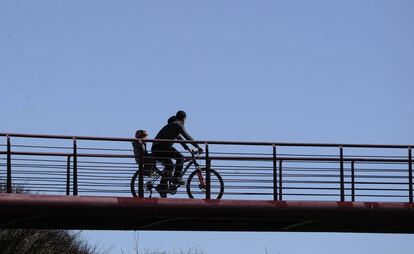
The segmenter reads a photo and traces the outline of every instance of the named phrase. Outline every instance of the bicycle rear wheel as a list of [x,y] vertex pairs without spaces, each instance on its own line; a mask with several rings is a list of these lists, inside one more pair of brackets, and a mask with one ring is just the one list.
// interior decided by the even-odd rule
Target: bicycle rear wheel
[[[131,179],[130,186],[131,193],[134,197],[138,197],[139,189],[139,170],[137,170]],[[145,176],[144,178],[144,196],[148,196],[149,195],[148,192],[152,191],[153,187],[154,187],[153,185],[156,179],[155,178],[151,180],[145,179]]]
[[135,197],[139,196],[138,195],[139,181],[139,170],[137,170],[134,174],[131,180],[130,186],[131,192],[131,194]]
[[[188,178],[186,187],[187,189],[187,193],[190,198],[201,199],[206,198],[206,189],[205,182],[203,185],[200,180],[206,181],[206,169],[202,168],[201,170],[196,170],[191,173]],[[224,191],[224,183],[222,178],[216,170],[210,169],[211,175],[211,184],[210,189],[211,199],[221,199],[223,195]],[[199,174],[201,174],[200,176],[199,178]]]

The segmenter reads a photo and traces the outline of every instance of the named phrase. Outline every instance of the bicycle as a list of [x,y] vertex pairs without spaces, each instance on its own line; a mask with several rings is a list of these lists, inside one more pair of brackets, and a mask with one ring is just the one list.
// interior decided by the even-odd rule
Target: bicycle
[[[191,198],[206,198],[206,168],[202,168],[197,161],[199,157],[200,153],[195,152],[191,151],[191,157],[184,160],[183,165],[185,166],[180,176],[182,179],[192,166],[196,169],[188,176],[186,183],[186,191],[190,199]],[[218,172],[213,169],[210,169],[210,193],[212,199],[221,199],[223,195],[224,191],[224,183],[222,178]],[[151,179],[146,181],[144,190],[150,193],[148,197],[152,197],[152,193],[155,188],[155,184],[160,178],[163,171],[157,167],[157,162],[161,163],[156,160],[154,168],[155,169],[153,175],[145,178],[149,178]],[[130,189],[131,187],[131,192],[134,197],[138,197],[139,179],[139,168],[134,174],[131,180]],[[181,188],[181,184],[174,184],[169,181],[169,186],[167,192],[167,194],[173,195],[177,193],[177,189]]]

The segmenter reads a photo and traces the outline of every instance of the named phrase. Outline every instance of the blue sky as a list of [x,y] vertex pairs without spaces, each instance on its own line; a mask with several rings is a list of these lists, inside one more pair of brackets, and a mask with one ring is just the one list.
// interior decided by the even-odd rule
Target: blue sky
[[[302,142],[370,143],[414,144],[412,109],[413,109],[414,79],[414,3],[410,1],[149,1],[101,1],[95,0],[51,1],[43,0],[37,1],[1,0],[0,5],[0,104],[2,111],[1,132],[14,132],[131,137],[137,128],[145,128],[154,136],[170,115],[183,108],[188,114],[187,128],[197,139],[246,140]],[[307,252],[330,253],[390,253],[391,249],[399,253],[409,253],[411,235],[264,233],[205,233],[141,232],[140,238],[147,246],[186,247],[186,238],[209,254],[236,250],[240,253],[264,252],[264,246],[271,253],[302,253]],[[113,246],[113,253],[132,248],[133,232],[90,232],[84,234],[105,246]]]

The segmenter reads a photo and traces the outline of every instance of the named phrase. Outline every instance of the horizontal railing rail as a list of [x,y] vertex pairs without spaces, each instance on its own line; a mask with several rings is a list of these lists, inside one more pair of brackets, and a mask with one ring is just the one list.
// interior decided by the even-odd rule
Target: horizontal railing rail
[[[234,161],[273,161],[273,157],[241,156],[208,156],[211,160]],[[410,159],[391,159],[381,158],[377,159],[373,158],[348,157],[343,159],[343,161],[350,162],[375,162],[404,163],[408,163]],[[339,158],[313,157],[287,157],[279,156],[277,160],[302,162],[307,161],[336,162],[340,162],[342,160]],[[135,158],[135,155],[115,154],[100,154],[78,153],[77,156],[80,157],[91,157],[114,158]],[[18,155],[41,156],[73,156],[73,153],[60,153],[38,152],[11,152],[12,155]],[[198,159],[205,160],[207,156],[199,156]],[[0,151],[0,154],[6,155],[8,153],[4,151]],[[191,156],[184,156],[183,159],[191,159]]]
[[[177,143],[200,144],[230,145],[240,145],[263,146],[284,146],[307,147],[333,147],[364,148],[399,148],[404,149],[414,147],[414,145],[403,145],[381,144],[362,144],[340,143],[313,143],[278,142],[268,142],[246,141],[225,141],[203,140],[179,140],[157,139],[145,139],[146,142],[172,142]],[[106,141],[125,141],[130,142],[136,140],[135,138],[106,137],[84,136],[55,135],[39,134],[31,134],[9,133],[0,133],[0,136],[7,137],[37,138],[52,139],[83,140]]]

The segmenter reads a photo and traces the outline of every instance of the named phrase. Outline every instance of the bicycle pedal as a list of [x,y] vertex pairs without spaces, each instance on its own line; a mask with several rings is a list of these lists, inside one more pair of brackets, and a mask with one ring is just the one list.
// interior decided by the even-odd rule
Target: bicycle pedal
[[153,184],[151,182],[147,182],[146,184],[146,188],[149,192],[150,191],[153,189]]

